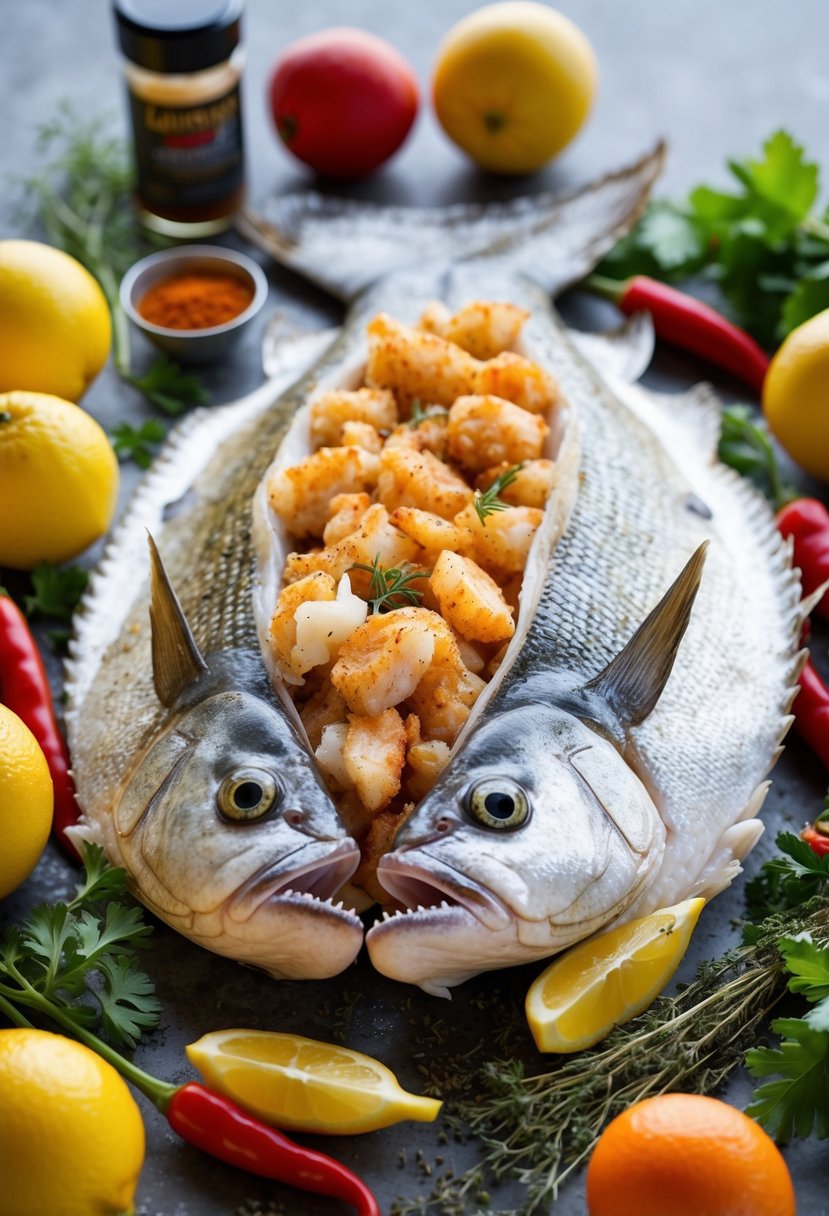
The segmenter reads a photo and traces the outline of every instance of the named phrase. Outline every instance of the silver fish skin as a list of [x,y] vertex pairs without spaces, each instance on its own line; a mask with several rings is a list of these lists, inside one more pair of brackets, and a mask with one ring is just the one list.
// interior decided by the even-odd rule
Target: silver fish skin
[[[293,705],[278,681],[269,683],[260,647],[272,562],[250,511],[255,491],[298,410],[319,386],[347,384],[365,358],[365,322],[381,307],[413,319],[420,307],[452,285],[448,261],[458,253],[458,225],[431,212],[429,250],[434,261],[411,276],[395,274],[357,299],[342,332],[295,384],[288,375],[225,409],[198,412],[176,429],[108,545],[80,609],[66,673],[67,723],[77,790],[84,813],[78,835],[101,842],[110,860],[127,868],[131,888],[156,914],[201,946],[263,968],[274,976],[323,977],[337,973],[352,962],[363,940],[360,918],[331,900],[357,865],[358,849],[348,837],[324,788]],[[560,202],[546,197],[521,204],[523,243],[538,233],[539,248],[556,254],[557,283],[582,275],[635,219],[661,166],[660,151]],[[321,282],[323,262],[348,298],[368,280],[352,273],[355,262],[365,270],[365,242],[377,220],[348,222],[331,233],[337,239],[296,266]],[[532,256],[515,238],[514,209],[508,208],[491,224],[482,208],[476,246],[461,253],[500,260]],[[406,248],[406,234],[420,229],[421,217],[411,212],[394,223],[396,237],[371,264],[371,277],[419,254]],[[239,787],[243,801],[228,824],[222,801]],[[158,545],[152,591],[145,533],[149,529]],[[339,277],[336,251],[346,255],[347,273]]]
[[[437,785],[420,804],[379,866],[378,879],[408,910],[375,924],[366,937],[372,963],[383,973],[441,995],[478,971],[544,958],[602,928],[698,894],[709,898],[728,885],[763,829],[757,817],[786,728],[800,665],[800,585],[767,503],[745,481],[716,461],[720,409],[708,389],[662,399],[609,374],[607,381],[582,357],[541,296],[527,283],[516,300],[531,310],[524,351],[556,374],[579,434],[578,487],[562,537],[548,557],[541,534],[528,559],[519,625],[498,674],[480,698]],[[625,722],[625,705],[611,730],[572,701],[618,656],[692,554],[707,541],[708,554],[697,600],[665,690],[644,720]],[[527,797],[530,813],[520,824],[482,826],[471,812],[471,798],[484,777],[492,794]],[[451,307],[481,293],[472,271],[457,270]],[[518,287],[489,279],[492,298],[515,298]]]

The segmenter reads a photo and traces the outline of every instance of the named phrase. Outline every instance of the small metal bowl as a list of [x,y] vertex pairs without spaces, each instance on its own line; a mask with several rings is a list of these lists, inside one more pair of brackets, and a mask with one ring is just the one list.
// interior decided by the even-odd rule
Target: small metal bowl
[[[219,246],[193,245],[158,252],[141,259],[125,274],[120,286],[120,299],[123,309],[133,325],[153,343],[181,363],[205,364],[222,359],[238,340],[245,328],[261,309],[267,297],[268,285],[266,277],[259,265],[243,254]],[[234,318],[220,325],[198,329],[177,329],[158,326],[146,320],[138,311],[138,304],[149,289],[160,281],[183,273],[229,273],[253,287],[253,297],[249,306]]]

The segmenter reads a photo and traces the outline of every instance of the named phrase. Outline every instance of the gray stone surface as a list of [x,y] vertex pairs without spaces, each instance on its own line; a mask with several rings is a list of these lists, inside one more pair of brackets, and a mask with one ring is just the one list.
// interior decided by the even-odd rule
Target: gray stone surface
[[[725,156],[750,152],[778,125],[790,128],[823,165],[828,165],[826,52],[829,16],[825,0],[675,0],[667,5],[648,0],[573,0],[560,6],[588,33],[601,66],[601,92],[590,125],[553,168],[519,184],[488,178],[469,166],[438,130],[427,103],[407,147],[383,173],[350,191],[357,196],[423,204],[503,195],[578,182],[635,156],[664,134],[672,147],[662,190],[678,192],[701,180],[722,180]],[[417,1089],[428,1063],[465,1070],[477,1066],[494,1040],[489,1009],[521,1002],[531,971],[523,970],[471,982],[447,1005],[377,977],[363,960],[340,979],[318,984],[278,984],[199,950],[159,924],[148,964],[165,1007],[163,1026],[136,1054],[142,1066],[174,1081],[190,1075],[181,1047],[209,1029],[237,1025],[295,1030],[325,1039],[342,1032],[352,1046],[376,1053],[398,1071],[402,1083]],[[105,0],[0,0],[0,174],[27,172],[35,165],[34,132],[64,96],[92,115],[122,105],[110,18]],[[289,39],[330,24],[359,24],[389,38],[410,58],[425,86],[435,46],[449,24],[475,6],[462,0],[424,0],[419,4],[318,0],[296,5],[248,0],[246,114],[252,199],[302,186],[308,179],[274,140],[263,100],[268,66]],[[147,1107],[148,1156],[138,1195],[141,1216],[213,1216],[264,1211],[322,1216],[346,1209],[249,1179],[181,1145],[158,1116]],[[404,1127],[322,1145],[366,1176],[387,1212],[392,1198],[428,1190],[425,1168],[440,1156],[460,1167],[475,1160],[475,1146],[442,1145],[439,1125]],[[754,873],[782,826],[797,828],[818,808],[826,777],[817,762],[794,741],[779,766],[766,814],[769,830],[746,867]],[[741,880],[705,911],[681,975],[689,976],[697,960],[712,957],[737,939],[734,921],[742,912],[743,884]],[[813,1140],[785,1150],[796,1179],[800,1216],[829,1216],[826,1148]],[[286,272],[270,268],[273,306],[289,311],[306,324],[331,323],[340,315],[336,305]],[[0,909],[0,921],[12,919],[38,899],[59,896],[71,887],[71,870],[50,847],[32,879]],[[209,378],[216,402],[234,399],[260,382],[259,325],[230,364]],[[108,368],[83,402],[105,425],[149,414]],[[739,387],[689,359],[660,352],[647,382],[673,389],[710,374],[727,398],[743,395]],[[576,298],[563,303],[568,320],[598,326],[613,315]],[[563,1216],[584,1213],[583,1178],[575,1177],[554,1207]],[[0,193],[0,236],[22,233],[11,188]],[[543,1065],[523,1031],[517,1050],[533,1070]],[[740,1106],[750,1092],[745,1077],[737,1077],[726,1096]],[[497,1194],[495,1207],[518,1203],[518,1192]],[[135,470],[125,470],[123,496],[135,485]],[[149,354],[136,340],[135,359],[140,366]]]

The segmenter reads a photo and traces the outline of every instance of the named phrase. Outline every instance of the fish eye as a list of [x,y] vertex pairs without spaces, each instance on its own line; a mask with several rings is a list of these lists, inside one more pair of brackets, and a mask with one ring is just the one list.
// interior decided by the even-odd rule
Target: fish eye
[[273,809],[277,802],[281,792],[275,778],[269,773],[263,770],[251,768],[233,772],[224,778],[219,787],[217,801],[219,813],[224,819],[237,823],[257,821]]
[[530,813],[530,803],[527,795],[519,784],[506,777],[497,777],[489,779],[483,779],[469,789],[466,799],[466,810],[470,817],[481,826],[497,830],[512,830],[521,826],[528,820]]

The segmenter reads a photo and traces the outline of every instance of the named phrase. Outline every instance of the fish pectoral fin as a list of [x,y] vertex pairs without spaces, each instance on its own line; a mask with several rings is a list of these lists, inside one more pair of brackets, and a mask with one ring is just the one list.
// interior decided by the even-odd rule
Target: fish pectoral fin
[[199,650],[172,585],[154,539],[148,532],[151,568],[150,589],[150,616],[152,639],[153,680],[157,695],[164,705],[172,705],[186,688],[207,670],[207,665]]
[[586,684],[585,688],[603,698],[624,727],[637,726],[650,714],[660,697],[670,675],[679,646],[688,624],[692,607],[700,584],[707,546],[706,542],[700,545],[670,588],[623,648],[600,673]]

